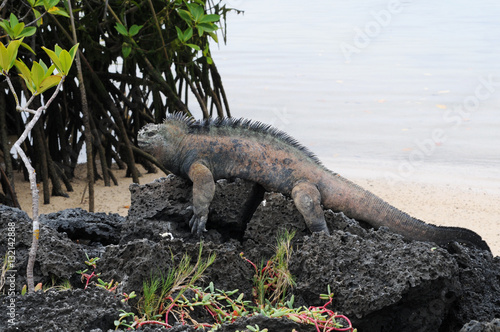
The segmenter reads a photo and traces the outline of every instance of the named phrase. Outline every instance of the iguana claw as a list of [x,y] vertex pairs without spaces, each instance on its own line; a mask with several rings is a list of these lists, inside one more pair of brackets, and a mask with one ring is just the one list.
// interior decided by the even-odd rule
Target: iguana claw
[[202,233],[207,231],[205,227],[208,217],[206,216],[197,216],[195,213],[189,222],[189,227],[190,225],[192,234],[202,235]]

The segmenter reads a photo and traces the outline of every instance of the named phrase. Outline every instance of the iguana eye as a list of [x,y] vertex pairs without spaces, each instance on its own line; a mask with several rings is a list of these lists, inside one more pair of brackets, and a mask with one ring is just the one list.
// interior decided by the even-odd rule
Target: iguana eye
[[146,135],[148,137],[152,137],[156,134],[154,132],[150,131],[151,132],[147,132]]

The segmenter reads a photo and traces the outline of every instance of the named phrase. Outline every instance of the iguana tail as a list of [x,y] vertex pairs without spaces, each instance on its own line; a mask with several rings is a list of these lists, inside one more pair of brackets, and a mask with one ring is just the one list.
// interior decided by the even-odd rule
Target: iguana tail
[[341,211],[349,217],[366,222],[376,228],[384,226],[394,232],[402,235],[406,238],[413,240],[428,241],[443,245],[453,241],[463,242],[485,250],[491,251],[486,242],[476,233],[468,229],[456,227],[444,227],[426,223],[418,219],[412,217],[408,214],[392,206],[377,196],[346,179],[338,175],[334,175],[330,180],[324,181],[320,188],[323,199],[324,206],[335,211]]

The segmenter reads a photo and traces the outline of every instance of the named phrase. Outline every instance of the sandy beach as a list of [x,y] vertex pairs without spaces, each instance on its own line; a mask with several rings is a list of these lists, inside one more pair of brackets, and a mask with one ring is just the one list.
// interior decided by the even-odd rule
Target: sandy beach
[[[401,181],[389,183],[385,178],[369,178],[363,175],[363,170],[351,171],[348,178],[406,212],[427,222],[440,225],[465,227],[473,230],[482,236],[489,245],[494,255],[500,255],[500,221],[498,217],[500,213],[500,193],[483,188],[477,187],[472,188],[468,183],[461,184]],[[105,187],[102,181],[97,181],[95,189],[95,212],[116,213],[126,217],[130,203],[130,193],[128,188],[131,183],[131,178],[125,178],[125,171],[116,169],[115,173],[119,182],[118,186]],[[47,205],[40,204],[40,213],[44,214],[77,207],[88,210],[88,192],[82,197],[85,190],[85,165],[78,165],[76,176],[72,181],[75,192],[69,193],[70,198],[58,197],[51,197],[51,203]],[[31,216],[31,196],[28,183],[21,180],[21,175],[19,172],[16,185],[19,200],[23,209]],[[155,174],[148,174],[142,171],[141,183],[145,184],[165,175],[160,171]]]

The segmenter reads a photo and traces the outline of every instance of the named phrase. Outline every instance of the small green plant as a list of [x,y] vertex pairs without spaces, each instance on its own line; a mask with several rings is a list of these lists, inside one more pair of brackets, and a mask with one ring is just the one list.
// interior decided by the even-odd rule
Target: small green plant
[[195,283],[200,279],[205,271],[215,260],[215,254],[210,255],[204,262],[201,257],[204,244],[200,243],[197,262],[192,266],[191,259],[187,254],[183,255],[180,262],[176,268],[172,269],[165,275],[161,273],[156,276],[152,276],[149,281],[145,282],[143,286],[144,295],[140,304],[140,310],[144,315],[147,320],[166,314],[171,308],[173,304],[182,297],[184,292],[188,289],[193,288]]
[[[241,257],[252,265],[255,270],[253,295],[256,305],[255,312],[268,317],[275,318],[285,317],[301,324],[311,324],[316,326],[317,331],[354,331],[348,318],[342,315],[338,315],[326,307],[332,303],[333,294],[328,285],[328,294],[321,294],[320,298],[328,301],[323,306],[317,307],[312,306],[308,308],[303,307],[293,308],[294,298],[292,294],[286,302],[288,290],[295,285],[294,279],[288,268],[292,252],[291,241],[296,233],[286,231],[278,236],[275,255],[265,264],[261,264],[259,269],[255,263],[244,257],[240,252]],[[343,320],[345,324],[338,322],[338,320]],[[254,331],[248,327],[249,331]]]
[[249,331],[254,332],[267,332],[268,330],[269,329],[265,328],[261,330],[257,324],[255,326],[247,325],[246,327]]
[[114,292],[118,286],[119,284],[119,283],[114,281],[114,279],[113,278],[110,282],[106,282],[99,278],[98,278],[96,286],[102,288],[111,292]]
[[[46,292],[50,290],[64,291],[72,289],[72,286],[69,280],[65,279],[59,282],[57,281],[55,276],[51,276],[51,284],[49,285],[44,285],[41,283],[36,284],[34,288],[35,293],[36,292]],[[21,295],[24,296],[27,292],[27,285],[23,285],[21,292]]]
[[[168,322],[168,318],[171,313],[180,312],[178,308],[182,311],[187,300],[183,293],[189,290],[199,290],[194,284],[201,279],[205,270],[215,261],[215,254],[211,254],[206,260],[202,260],[202,255],[203,243],[200,244],[197,260],[195,264],[191,264],[191,258],[186,254],[183,255],[178,265],[166,274],[160,273],[156,275],[151,275],[150,280],[143,282],[143,296],[139,301],[138,306],[138,310],[142,318],[139,318],[132,313],[122,312],[119,320],[114,321],[116,328],[123,327],[134,328],[149,324],[161,325],[167,327],[172,327]],[[165,322],[161,322],[162,317],[165,317]]]
[[69,280],[65,279],[67,280],[63,280],[60,284],[56,285],[53,284],[53,286],[49,288],[61,291],[64,291],[72,289],[72,286]]
[[[130,312],[126,312],[125,310],[120,310],[119,319],[114,321],[114,325],[116,326],[116,330],[120,327],[125,327],[130,329],[134,329],[134,327],[136,324],[135,318],[136,318],[134,313]],[[129,322],[128,319],[132,319]]]
[[[98,277],[102,274],[96,272],[97,266],[97,262],[101,259],[97,257],[91,258],[86,253],[86,259],[85,264],[90,268],[92,268],[92,272],[90,274],[88,273],[89,269],[80,270],[75,272],[81,275],[81,281],[85,283],[85,289],[87,289],[90,284],[93,278],[97,278],[97,282],[95,284],[96,287],[102,288],[110,292],[115,292],[119,285],[119,282],[112,279],[111,281],[107,282]],[[130,294],[122,293],[123,299],[120,301],[126,302],[130,299],[135,298],[136,296],[135,292],[131,292]]]
[[4,288],[6,279],[6,275],[9,270],[11,269],[11,265],[8,260],[9,256],[7,252],[6,253],[4,257],[0,275],[0,291]]
[[76,273],[80,274],[82,282],[85,282],[86,284],[84,289],[88,289],[87,288],[92,278],[101,276],[100,275],[100,273],[96,273],[95,269],[97,268],[97,261],[101,258],[95,257],[91,259],[90,259],[87,253],[86,254],[87,261],[86,259],[85,263],[86,265],[92,268],[92,270],[91,274],[88,274],[88,269],[76,271]]
[[[241,317],[247,317],[255,315],[262,315],[273,318],[287,318],[301,324],[315,325],[317,331],[354,331],[348,318],[338,314],[327,308],[332,302],[333,294],[328,286],[328,293],[319,295],[326,303],[322,306],[316,306],[294,308],[294,296],[286,294],[290,288],[294,286],[293,278],[288,268],[288,264],[292,253],[291,243],[294,233],[286,232],[279,236],[275,255],[264,265],[259,268],[251,261],[241,256],[255,268],[253,302],[244,298],[243,292],[238,294],[238,290],[228,291],[217,289],[211,281],[205,289],[194,284],[202,277],[203,272],[213,263],[216,255],[210,255],[204,262],[201,258],[202,248],[201,243],[197,263],[191,265],[189,256],[184,255],[178,265],[166,274],[159,274],[150,278],[143,286],[143,296],[138,304],[139,316],[123,311],[115,322],[116,328],[123,327],[134,329],[149,324],[159,325],[169,328],[173,326],[171,320],[209,331],[216,331],[223,323],[232,322]],[[201,308],[212,317],[212,322],[199,322],[195,318]],[[245,331],[269,331],[256,325],[248,325]]]
[[260,268],[255,264],[243,256],[243,252],[239,255],[252,265],[256,272],[253,279],[254,283],[254,288],[253,295],[256,300],[256,305],[263,306],[268,302],[275,304],[283,302],[287,294],[288,289],[295,285],[293,277],[288,268],[289,262],[292,252],[291,241],[295,235],[295,232],[290,232],[286,231],[278,236],[275,255],[264,265],[262,262]]

